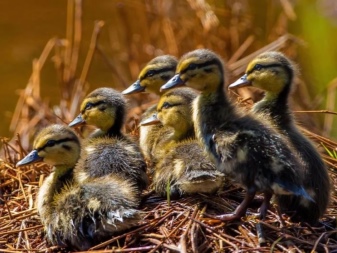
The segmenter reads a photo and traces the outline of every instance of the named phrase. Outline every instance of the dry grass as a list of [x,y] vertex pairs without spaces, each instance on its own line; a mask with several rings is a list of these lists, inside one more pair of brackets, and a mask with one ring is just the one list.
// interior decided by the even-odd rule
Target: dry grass
[[[296,252],[305,251],[317,252],[337,250],[336,223],[335,217],[336,213],[337,197],[333,191],[330,205],[320,227],[311,227],[306,224],[291,223],[288,217],[284,216],[280,217],[277,213],[275,207],[272,207],[264,221],[255,218],[254,213],[261,202],[261,197],[256,198],[247,216],[240,221],[234,222],[223,222],[209,218],[206,214],[219,214],[233,211],[243,197],[242,189],[232,186],[228,186],[223,191],[211,197],[205,196],[193,196],[168,202],[156,196],[151,192],[147,193],[141,207],[147,214],[142,224],[138,227],[92,248],[89,252],[154,252],[158,250],[162,252],[230,252],[235,251],[282,252],[292,249]],[[66,250],[45,244],[43,229],[33,203],[39,187],[50,170],[49,166],[41,164],[17,168],[13,165],[26,154],[20,146],[20,142],[18,138],[16,149],[4,139],[5,161],[1,161],[0,202],[0,247],[3,252],[57,252]],[[326,161],[330,166],[330,175],[334,186],[337,181],[337,160],[324,155]],[[312,137],[327,146],[336,145],[335,143],[306,131]]]
[[[261,52],[268,50],[282,50],[293,58],[296,57],[296,48],[304,43],[286,32],[288,21],[297,17],[289,0],[282,0],[280,6],[269,2],[267,11],[276,15],[266,15],[263,38],[258,38],[253,27],[256,11],[245,1],[226,1],[222,3],[189,0],[176,2],[170,1],[141,1],[127,0],[110,10],[118,27],[111,34],[110,44],[114,57],[110,57],[98,39],[104,24],[101,20],[95,23],[89,48],[81,71],[78,70],[79,49],[81,41],[81,1],[68,0],[68,16],[67,37],[63,39],[53,38],[46,45],[40,57],[33,61],[33,71],[26,88],[21,93],[11,124],[11,130],[18,134],[11,140],[3,139],[2,156],[0,163],[0,246],[1,252],[55,252],[67,250],[47,245],[44,236],[42,227],[34,205],[36,194],[43,180],[50,173],[50,168],[43,164],[15,168],[14,164],[26,154],[31,139],[39,129],[51,123],[69,122],[78,112],[79,104],[89,89],[87,79],[94,55],[100,59],[111,69],[116,85],[115,89],[122,89],[135,80],[142,65],[155,56],[164,52],[178,56],[197,47],[207,47],[219,52],[227,61],[227,72],[229,81],[233,80],[243,72],[248,62]],[[241,190],[230,185],[224,191],[213,197],[197,196],[169,202],[148,193],[142,209],[148,213],[143,223],[137,228],[94,247],[90,252],[179,252],[223,252],[242,251],[271,252],[330,251],[337,250],[336,222],[334,218],[336,214],[337,196],[334,189],[329,208],[322,221],[322,227],[314,228],[304,224],[296,224],[289,222],[287,217],[279,217],[273,206],[264,222],[249,214],[240,221],[227,223],[207,218],[207,213],[220,213],[233,211],[244,195]],[[330,150],[336,150],[337,143],[320,135],[315,116],[323,116],[326,130],[332,123],[331,116],[334,112],[320,111],[308,106],[311,100],[308,90],[303,80],[298,80],[298,88],[296,92],[306,99],[293,105],[303,123],[303,132],[313,139],[323,152],[323,156],[328,166],[333,185],[337,185],[337,160],[324,152],[323,145]],[[40,74],[48,59],[52,59],[59,78],[61,96],[59,105],[52,107],[40,97]],[[133,96],[125,131],[137,135],[137,120],[146,107],[156,100],[151,96]],[[242,89],[238,102],[246,106],[259,97],[259,93]],[[250,212],[255,212],[261,199],[257,198],[255,205],[251,207]],[[330,86],[335,87],[334,81]]]

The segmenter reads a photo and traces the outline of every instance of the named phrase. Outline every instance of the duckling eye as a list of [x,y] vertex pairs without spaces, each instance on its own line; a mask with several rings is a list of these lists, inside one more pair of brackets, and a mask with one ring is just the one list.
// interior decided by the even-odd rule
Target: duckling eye
[[93,108],[94,104],[90,102],[88,102],[85,107],[85,110],[89,110]]
[[162,106],[163,109],[166,109],[171,107],[171,104],[167,103],[169,102],[164,102],[164,104]]
[[197,67],[197,65],[193,63],[192,63],[188,66],[188,70],[195,70]]
[[150,70],[146,73],[146,77],[150,77],[154,76],[155,72],[156,71]]
[[46,144],[45,143],[45,147],[51,147],[55,145],[56,143],[56,141],[54,140],[48,140]]
[[257,64],[253,67],[255,68],[253,69],[258,71],[262,69],[262,65],[258,64]]

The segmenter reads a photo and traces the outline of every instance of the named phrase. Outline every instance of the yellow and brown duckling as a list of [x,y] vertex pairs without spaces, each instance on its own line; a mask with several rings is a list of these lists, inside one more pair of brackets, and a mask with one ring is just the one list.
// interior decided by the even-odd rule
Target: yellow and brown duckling
[[264,200],[260,210],[260,215],[263,219],[267,212],[272,195],[297,195],[312,200],[302,185],[302,181],[297,169],[301,164],[288,146],[274,130],[260,121],[249,115],[240,114],[230,102],[226,94],[223,90],[224,82],[224,66],[219,56],[207,49],[199,49],[183,55],[177,66],[176,75],[161,88],[166,89],[181,85],[185,85],[201,92],[194,102],[193,107],[193,117],[195,124],[196,134],[198,138],[206,148],[209,154],[216,162],[218,170],[230,176],[237,183],[246,189],[246,194],[242,202],[233,213],[216,216],[223,220],[230,220],[237,219],[245,215],[248,206],[258,191],[264,194]]
[[208,157],[199,143],[195,138],[192,117],[192,102],[198,94],[190,88],[179,88],[166,92],[161,98],[157,107],[157,115],[152,118],[145,120],[140,124],[148,124],[160,122],[166,127],[172,128],[173,132],[166,136],[162,136],[161,143],[157,143],[155,147],[159,162],[156,166],[153,179],[153,184],[156,192],[165,197],[167,193],[167,187],[169,184],[169,193],[171,197],[180,197],[184,195],[199,193],[213,193],[219,190],[224,184],[224,176],[221,172],[217,171],[214,164]]
[[65,246],[79,250],[85,250],[105,240],[116,232],[124,230],[133,226],[138,225],[143,215],[137,208],[140,201],[136,187],[129,181],[122,179],[115,175],[111,175],[103,179],[89,181],[82,185],[78,184],[76,178],[74,178],[73,169],[79,157],[80,151],[80,143],[75,133],[69,127],[60,125],[51,125],[40,132],[36,137],[33,146],[33,150],[27,156],[17,163],[17,166],[23,166],[41,161],[53,166],[53,171],[45,180],[39,190],[37,198],[37,209],[44,227],[48,241],[55,245]]
[[300,173],[303,174],[304,187],[315,202],[309,201],[305,198],[301,197],[287,196],[279,196],[278,200],[281,210],[295,212],[293,218],[296,220],[305,221],[311,224],[316,224],[318,220],[325,212],[329,203],[330,191],[331,186],[327,169],[320,155],[314,146],[312,142],[301,133],[296,125],[295,120],[289,105],[289,97],[292,89],[294,77],[296,73],[296,69],[293,63],[285,56],[279,52],[267,52],[260,55],[251,62],[247,67],[246,74],[228,87],[232,88],[246,86],[253,86],[262,89],[266,92],[264,99],[254,105],[253,112],[270,121],[277,129],[292,145],[303,161],[305,166]]
[[118,92],[111,88],[98,88],[89,94],[84,100],[81,105],[81,112],[68,126],[74,126],[84,123],[96,126],[98,129],[94,134],[83,142],[80,158],[74,172],[77,179],[81,182],[91,178],[97,178],[112,174],[117,174],[125,179],[135,181],[140,190],[144,190],[148,184],[148,178],[146,172],[146,163],[138,145],[122,133],[122,127],[124,122],[126,102],[122,95]]
[[[174,56],[168,55],[164,55],[156,57],[146,64],[146,65],[141,71],[139,75],[138,80],[134,83],[128,88],[121,93],[125,95],[138,93],[143,92],[148,92],[156,94],[159,96],[161,96],[160,87],[168,81],[175,73],[175,69],[177,64],[177,60]],[[155,165],[155,162],[152,155],[154,142],[157,138],[160,131],[162,135],[169,134],[165,132],[170,130],[163,130],[162,124],[155,124],[157,125],[140,126],[140,138],[139,143],[145,157],[148,161],[152,161]],[[157,105],[153,105],[146,110],[141,117],[141,121],[142,121],[152,116],[156,111]]]

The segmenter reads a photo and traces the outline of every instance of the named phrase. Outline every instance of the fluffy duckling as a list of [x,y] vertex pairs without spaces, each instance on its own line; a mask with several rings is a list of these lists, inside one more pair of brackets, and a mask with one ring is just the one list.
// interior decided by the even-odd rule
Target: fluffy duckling
[[73,170],[80,153],[80,143],[76,135],[69,127],[60,125],[51,125],[40,132],[36,137],[33,145],[34,149],[27,156],[17,163],[17,166],[23,166],[41,161],[53,166],[53,172],[46,178],[38,192],[37,201],[37,209],[44,227],[48,241],[53,244],[68,247],[79,250],[85,250],[104,240],[116,232],[124,230],[138,224],[142,217],[141,212],[137,210],[140,200],[137,193],[136,187],[130,182],[120,179],[118,176],[112,175],[101,180],[93,180],[83,185],[77,184],[73,174]]
[[[159,96],[161,95],[160,91],[160,87],[170,79],[175,73],[175,69],[177,64],[177,60],[174,56],[168,55],[164,55],[156,57],[146,64],[146,65],[141,71],[139,75],[138,80],[134,83],[128,88],[121,93],[125,95],[129,94],[133,94],[146,91],[152,93],[156,94]],[[168,130],[163,129],[162,124],[155,124],[157,125],[140,126],[140,138],[139,143],[145,157],[148,161],[152,161],[155,165],[154,157],[152,156],[153,148],[155,141],[158,137],[160,131],[162,135],[166,135]],[[142,121],[152,116],[156,111],[157,105],[153,105],[146,110],[143,114],[141,118],[141,122]]]
[[192,102],[198,94],[190,88],[179,88],[166,92],[161,98],[157,107],[157,115],[140,123],[147,124],[161,122],[164,126],[173,128],[173,132],[168,136],[161,139],[161,143],[157,143],[156,147],[157,153],[160,157],[159,162],[156,166],[153,179],[153,184],[156,192],[165,197],[167,193],[167,185],[170,184],[170,196],[176,198],[186,194],[205,193],[213,193],[220,189],[224,182],[224,175],[216,170],[214,163],[210,161],[197,140],[194,135],[194,128],[192,120],[191,108]]
[[168,89],[175,86],[184,85],[196,89],[201,92],[193,104],[193,117],[197,137],[206,148],[210,156],[216,161],[218,170],[230,176],[236,182],[246,189],[246,194],[242,202],[233,213],[217,216],[223,220],[230,220],[237,219],[245,215],[248,206],[257,192],[263,192],[264,200],[260,208],[260,215],[263,219],[267,212],[272,195],[297,195],[312,200],[303,187],[301,178],[296,167],[302,166],[282,138],[268,126],[249,115],[242,115],[232,105],[223,89],[224,81],[224,68],[221,59],[212,51],[205,49],[199,49],[183,55],[178,64],[175,76],[160,89]]
[[122,95],[118,92],[111,88],[98,88],[89,94],[84,100],[81,105],[81,112],[68,126],[74,126],[84,123],[96,126],[98,129],[93,135],[83,142],[82,150],[78,164],[74,170],[76,179],[83,182],[91,178],[99,178],[113,173],[123,177],[124,179],[131,180],[136,183],[140,190],[144,190],[148,184],[148,178],[146,172],[146,164],[143,156],[137,144],[124,136],[121,130],[124,122],[126,108],[126,103]]
[[288,103],[290,94],[293,84],[293,79],[296,72],[294,64],[285,56],[279,52],[267,52],[260,55],[251,62],[247,67],[246,74],[228,87],[232,88],[246,86],[253,86],[265,90],[265,97],[259,102],[254,105],[253,112],[270,121],[274,125],[284,138],[287,138],[304,162],[304,170],[299,173],[303,174],[305,188],[315,202],[309,201],[303,197],[285,196],[279,196],[278,201],[282,210],[291,211],[296,211],[293,219],[305,221],[311,224],[317,223],[319,218],[325,213],[329,202],[330,192],[330,181],[326,166],[312,142],[301,133],[296,125],[294,117]]

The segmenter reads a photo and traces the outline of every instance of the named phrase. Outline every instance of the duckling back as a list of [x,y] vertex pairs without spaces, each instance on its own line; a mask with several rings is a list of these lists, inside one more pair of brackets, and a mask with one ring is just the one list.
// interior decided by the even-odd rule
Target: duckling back
[[126,180],[130,180],[135,183],[140,190],[144,190],[148,184],[148,178],[146,174],[146,164],[137,144],[124,138],[96,137],[98,138],[91,138],[84,141],[79,160],[74,170],[76,179],[80,182],[84,182],[93,178],[103,178],[110,175],[117,175]]
[[118,232],[124,231],[129,228],[138,225],[142,218],[143,214],[137,209],[140,201],[137,188],[132,181],[123,179],[116,176],[110,175],[108,177],[92,180],[80,185],[72,185],[66,188],[54,198],[53,219],[49,223],[47,233],[47,237],[53,244],[66,245],[78,250],[86,250],[95,245],[109,238]]

